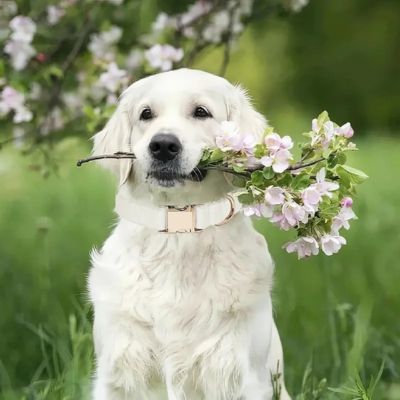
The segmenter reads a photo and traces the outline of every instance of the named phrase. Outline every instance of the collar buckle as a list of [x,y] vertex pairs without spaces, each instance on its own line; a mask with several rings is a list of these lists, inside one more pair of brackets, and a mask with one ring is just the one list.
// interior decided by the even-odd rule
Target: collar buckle
[[195,232],[200,230],[196,228],[195,211],[194,206],[190,205],[185,207],[180,208],[172,206],[168,206],[166,216],[166,228],[165,232],[170,233],[180,233]]

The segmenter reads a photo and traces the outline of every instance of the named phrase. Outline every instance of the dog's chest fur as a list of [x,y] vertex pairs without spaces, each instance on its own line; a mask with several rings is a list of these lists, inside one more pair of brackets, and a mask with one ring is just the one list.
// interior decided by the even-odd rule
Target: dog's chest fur
[[[99,253],[93,253],[89,285],[90,296],[95,308],[95,337],[96,351],[100,357],[105,344],[114,340],[120,343],[126,341],[126,346],[139,335],[141,340],[151,349],[153,368],[158,369],[163,366],[163,360],[174,359],[174,370],[193,368],[227,332],[233,331],[259,305],[270,301],[273,266],[266,244],[262,236],[255,232],[250,223],[239,214],[228,225],[208,229],[202,233],[173,235],[165,234],[155,234],[127,222],[120,222]],[[270,326],[265,322],[266,335]],[[120,337],[120,330],[125,332]]]
[[[155,234],[127,222],[121,222],[106,242],[101,252],[93,254],[93,266],[90,278],[90,292],[93,302],[108,303],[121,317],[128,315],[156,328],[164,325],[176,324],[175,328],[186,330],[197,324],[208,325],[214,313],[233,313],[243,311],[261,294],[268,294],[272,279],[272,262],[264,240],[242,216],[238,216],[230,223],[237,226],[224,226],[212,228],[200,233],[171,235],[167,234]],[[171,329],[172,325],[164,328]]]

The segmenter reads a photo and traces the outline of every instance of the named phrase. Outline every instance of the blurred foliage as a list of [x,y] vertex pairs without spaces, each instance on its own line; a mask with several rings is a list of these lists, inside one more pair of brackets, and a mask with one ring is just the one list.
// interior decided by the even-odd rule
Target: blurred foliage
[[273,99],[280,104],[288,102],[300,108],[307,115],[315,115],[322,109],[328,109],[337,120],[344,121],[351,120],[359,135],[371,130],[378,134],[384,131],[398,131],[400,124],[400,60],[399,56],[400,36],[400,2],[396,0],[339,0],[329,1],[313,0],[302,12],[269,24],[261,21],[254,26],[253,40],[263,40],[266,35],[282,35],[281,44],[277,49],[266,47],[257,49],[256,57],[263,57],[264,51],[269,55],[269,63],[278,63],[279,75],[279,81],[274,83]]

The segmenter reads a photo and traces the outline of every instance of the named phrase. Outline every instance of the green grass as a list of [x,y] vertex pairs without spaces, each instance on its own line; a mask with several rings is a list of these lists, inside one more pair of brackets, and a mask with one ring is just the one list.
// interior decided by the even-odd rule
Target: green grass
[[[79,169],[74,166],[75,159],[86,154],[88,148],[73,141],[61,143],[57,151],[60,166],[59,174],[44,179],[29,167],[35,159],[20,156],[10,149],[0,153],[0,291],[2,295],[0,326],[0,398],[5,400],[38,399],[84,399],[88,397],[93,357],[90,330],[90,313],[86,304],[85,285],[89,253],[92,246],[101,244],[108,234],[112,225],[113,188],[111,179],[96,167],[89,165]],[[296,400],[327,399],[362,399],[391,400],[400,399],[399,367],[400,353],[400,304],[399,287],[400,231],[398,216],[400,200],[400,187],[395,182],[395,172],[400,169],[400,141],[389,138],[370,138],[358,142],[361,151],[353,156],[352,164],[366,171],[371,177],[362,187],[354,207],[359,217],[347,234],[348,244],[339,255],[299,261],[292,255],[285,254],[280,247],[290,238],[264,222],[256,222],[257,226],[266,236],[277,267],[274,294],[276,318],[285,350],[285,372],[288,388]]]

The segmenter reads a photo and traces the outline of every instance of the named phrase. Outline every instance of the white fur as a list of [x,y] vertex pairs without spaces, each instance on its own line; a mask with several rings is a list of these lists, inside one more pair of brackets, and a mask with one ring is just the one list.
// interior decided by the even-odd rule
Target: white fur
[[[156,399],[181,400],[272,400],[271,374],[281,373],[282,400],[289,399],[282,379],[283,367],[281,343],[272,317],[271,291],[274,267],[264,238],[254,230],[249,219],[240,214],[223,226],[212,227],[198,233],[164,234],[121,219],[99,252],[93,250],[89,286],[90,297],[95,309],[94,336],[97,360],[97,368],[93,399],[100,400]],[[160,131],[174,133],[183,142],[182,168],[187,174],[198,164],[204,147],[211,145],[219,123],[224,120],[234,120],[245,131],[259,136],[265,127],[265,119],[254,110],[243,90],[216,76],[200,71],[184,69],[151,76],[136,82],[122,95],[116,112],[103,130],[95,136],[94,155],[133,149],[138,159],[133,163],[129,160],[105,160],[101,163],[116,172],[120,183],[126,185],[135,200],[159,205],[172,204],[177,206],[217,200],[233,189],[222,173],[212,172],[200,183],[191,181],[166,188],[146,178],[150,163],[148,145],[152,137]],[[213,113],[213,118],[198,121],[191,115],[194,105],[205,105]],[[144,104],[156,110],[156,119],[141,122],[138,117]]]

